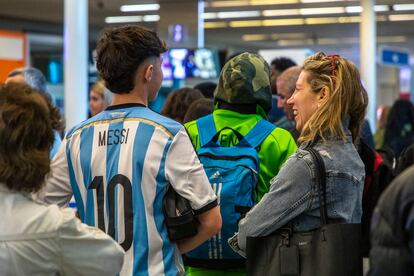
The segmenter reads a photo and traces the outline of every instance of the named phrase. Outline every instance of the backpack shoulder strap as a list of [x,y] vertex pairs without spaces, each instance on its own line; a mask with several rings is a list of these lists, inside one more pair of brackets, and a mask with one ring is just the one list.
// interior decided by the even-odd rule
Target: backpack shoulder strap
[[217,132],[214,120],[213,114],[212,114],[205,116],[197,120],[196,121],[200,142],[200,146],[202,147],[210,141]]
[[277,127],[268,121],[263,119],[262,119],[250,130],[248,134],[245,135],[244,139],[248,142],[251,147],[255,148],[259,146],[265,139],[265,138]]

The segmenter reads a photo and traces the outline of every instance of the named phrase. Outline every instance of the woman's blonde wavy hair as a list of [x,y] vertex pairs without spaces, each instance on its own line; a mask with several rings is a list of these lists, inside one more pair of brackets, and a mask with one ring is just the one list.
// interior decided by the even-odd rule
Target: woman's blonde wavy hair
[[353,143],[358,140],[361,126],[365,116],[368,102],[367,94],[362,84],[359,72],[356,66],[348,60],[337,55],[326,55],[321,52],[319,52],[314,55],[307,58],[304,63],[303,70],[308,73],[308,78],[312,91],[316,93],[322,90],[324,87],[330,91],[330,96],[326,102],[313,114],[303,127],[299,140],[300,143],[306,143],[314,141],[317,136],[324,140],[334,137],[339,137],[345,141],[346,137],[343,122],[349,118],[349,123],[348,127],[351,132]]

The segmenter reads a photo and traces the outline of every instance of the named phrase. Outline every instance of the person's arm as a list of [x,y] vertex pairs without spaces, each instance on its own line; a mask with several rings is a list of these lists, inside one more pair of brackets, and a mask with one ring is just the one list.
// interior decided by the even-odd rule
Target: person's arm
[[303,159],[293,155],[285,164],[279,173],[271,182],[270,190],[255,207],[246,214],[246,217],[239,222],[239,229],[237,241],[240,249],[245,252],[246,244],[246,238],[249,236],[255,237],[260,236],[265,236],[270,234],[284,225],[305,211],[309,207],[312,194],[312,172],[310,166]]
[[38,193],[37,198],[42,201],[49,204],[56,204],[61,207],[66,206],[69,202],[73,194],[72,188],[71,188],[69,175],[68,168],[68,164],[66,154],[66,146],[67,142],[66,137],[60,145],[59,149],[51,163],[51,170],[45,180],[46,183],[43,189]]
[[196,247],[220,231],[222,222],[220,212],[217,203],[217,198],[213,191],[203,168],[196,154],[189,138],[183,127],[176,135],[171,143],[166,159],[166,177],[176,192],[189,201],[191,206],[198,218],[199,224],[198,233],[193,237],[179,243],[179,247],[182,253],[184,253]]
[[191,238],[178,242],[178,247],[181,253],[184,254],[189,251],[197,247],[212,236],[217,234],[220,230],[222,221],[221,222],[221,218],[219,206],[214,207],[214,208],[207,211],[199,215],[198,218],[199,223],[197,235]]
[[75,217],[73,210],[66,208],[62,210],[62,225],[61,225],[58,238],[61,251],[61,263],[63,275],[100,275],[115,275],[120,272],[123,264],[124,256],[124,251],[120,245],[109,236],[97,228],[88,226]]

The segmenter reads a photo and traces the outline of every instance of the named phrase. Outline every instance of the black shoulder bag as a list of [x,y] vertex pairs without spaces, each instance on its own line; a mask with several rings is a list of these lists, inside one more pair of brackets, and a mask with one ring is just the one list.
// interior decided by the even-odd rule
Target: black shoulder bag
[[363,275],[362,262],[361,237],[361,224],[328,224],[328,220],[326,202],[326,174],[324,162],[318,152],[314,149],[309,147],[305,149],[310,153],[315,165],[316,180],[318,187],[321,225],[318,229],[307,232],[300,232],[294,233],[291,226],[280,229],[268,236],[260,237],[248,237],[246,250],[247,256],[247,275],[252,276],[262,276],[266,275],[279,276],[358,276]]

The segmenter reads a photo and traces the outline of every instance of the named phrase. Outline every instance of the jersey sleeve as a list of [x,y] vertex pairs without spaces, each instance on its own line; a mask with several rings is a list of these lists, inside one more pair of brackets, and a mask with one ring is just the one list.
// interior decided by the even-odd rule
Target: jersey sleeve
[[185,198],[190,201],[191,206],[196,213],[202,213],[216,206],[217,204],[217,197],[212,189],[204,169],[197,156],[189,137],[184,127],[175,135],[172,141],[166,158],[165,169],[166,177],[176,192]]
[[74,211],[66,208],[62,210],[62,224],[59,233],[59,243],[61,247],[61,255],[63,274],[68,275],[115,275],[121,270],[124,258],[124,251],[121,246],[116,243],[112,238],[97,228],[88,226],[75,217]]
[[68,168],[68,164],[66,154],[66,146],[67,142],[66,137],[62,142],[57,153],[56,154],[51,163],[51,171],[47,177],[45,186],[39,195],[39,199],[49,204],[56,204],[60,206],[60,207],[65,206],[68,204],[73,194],[72,188],[71,188]]

